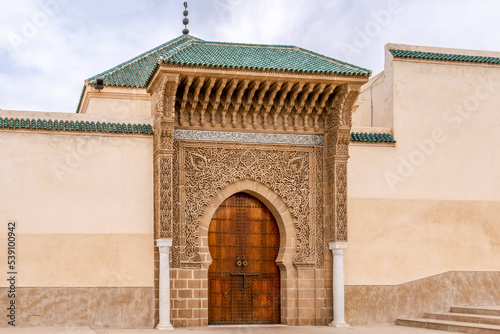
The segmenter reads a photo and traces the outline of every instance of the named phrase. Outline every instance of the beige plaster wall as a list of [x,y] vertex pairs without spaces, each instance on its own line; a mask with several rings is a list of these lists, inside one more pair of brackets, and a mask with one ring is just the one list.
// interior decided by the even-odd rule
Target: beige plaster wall
[[[17,221],[17,266],[19,287],[153,287],[153,195],[152,136],[117,135],[45,132],[24,130],[1,130],[0,135],[0,219],[5,227],[4,233],[0,233],[0,256],[6,258],[6,227],[9,220]],[[39,118],[47,118],[44,113],[2,112],[0,116]],[[93,120],[98,117],[79,115],[52,114],[55,119],[75,119]],[[116,119],[110,117],[108,121],[133,122],[138,120],[130,118]],[[6,286],[6,282],[0,282],[1,286]]]
[[100,92],[88,85],[82,99],[78,112],[81,114],[93,115],[125,117],[151,117],[151,98],[146,89],[121,87],[113,87],[105,86]]
[[151,102],[148,100],[133,100],[117,98],[91,98],[85,113],[87,114],[108,116],[110,115],[117,116],[124,115],[122,116],[145,117],[151,117]]
[[[482,64],[393,59],[387,53],[386,80],[391,79],[393,94],[391,101],[394,112],[393,133],[397,143],[394,147],[371,145],[351,145],[348,182],[349,202],[349,244],[346,254],[346,285],[376,285],[398,284],[450,271],[477,271],[498,270],[500,263],[498,256],[500,249],[500,171],[500,151],[496,149],[500,144],[500,67]],[[423,51],[468,54],[475,54],[466,50],[448,50],[412,47]],[[389,45],[387,49],[411,47]]]
[[396,285],[450,271],[495,271],[500,269],[500,230],[499,225],[500,201],[454,201],[375,199],[351,199],[349,203],[349,245],[345,253],[346,261],[346,285]]
[[393,124],[392,115],[392,110],[390,100],[392,96],[392,87],[390,78],[386,78],[386,72],[382,72],[371,78],[368,83],[367,83],[361,87],[361,91],[357,103],[358,107],[353,114],[353,127],[367,127],[392,128]]
[[[20,234],[16,239],[17,247],[16,257],[18,276],[18,286],[23,287],[146,287],[153,285],[153,263],[151,259],[153,236],[146,234]],[[3,247],[6,243],[6,238],[2,237],[0,241]],[[6,245],[1,251],[6,255]]]

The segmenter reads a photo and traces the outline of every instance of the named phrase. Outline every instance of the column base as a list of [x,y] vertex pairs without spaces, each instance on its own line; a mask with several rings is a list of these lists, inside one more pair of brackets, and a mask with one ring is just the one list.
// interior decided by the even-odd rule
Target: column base
[[344,328],[351,327],[345,322],[338,322],[332,321],[329,325],[331,327],[335,327]]
[[164,323],[159,323],[156,328],[157,329],[159,330],[172,331],[174,330],[173,326],[169,323],[168,324]]

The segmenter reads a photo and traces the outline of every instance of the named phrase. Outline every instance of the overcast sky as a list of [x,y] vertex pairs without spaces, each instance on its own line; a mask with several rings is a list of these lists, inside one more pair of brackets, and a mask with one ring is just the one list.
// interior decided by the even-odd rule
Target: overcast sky
[[[385,43],[396,43],[500,51],[500,1],[493,0],[190,0],[189,4],[190,34],[205,40],[250,43],[295,45],[370,69],[376,74],[383,70],[384,47]],[[87,0],[83,1],[61,0],[0,0],[0,109],[66,112],[75,112],[84,80],[181,35],[183,0]]]

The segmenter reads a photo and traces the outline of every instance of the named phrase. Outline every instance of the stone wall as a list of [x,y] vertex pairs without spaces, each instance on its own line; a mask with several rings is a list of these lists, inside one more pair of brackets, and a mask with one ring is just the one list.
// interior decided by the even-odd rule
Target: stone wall
[[496,271],[476,272],[449,272],[398,285],[346,285],[346,320],[350,325],[357,326],[375,324],[393,324],[398,317],[423,317],[425,312],[446,312],[452,306],[483,305],[497,305],[500,300],[500,272]]

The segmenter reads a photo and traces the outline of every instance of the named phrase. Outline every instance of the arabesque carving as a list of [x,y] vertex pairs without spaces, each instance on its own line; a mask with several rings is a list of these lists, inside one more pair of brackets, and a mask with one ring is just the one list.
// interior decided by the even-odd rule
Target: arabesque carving
[[347,163],[337,163],[336,166],[336,195],[335,193],[336,201],[336,214],[337,218],[336,231],[336,241],[347,241]]
[[[326,225],[330,241],[347,241],[347,163],[349,152],[351,117],[354,104],[360,90],[359,84],[315,83],[300,80],[285,82],[274,79],[245,77],[233,78],[191,74],[185,76],[166,74],[152,85],[152,110],[154,115],[155,195],[155,219],[159,234],[174,237],[172,262],[175,267],[189,267],[201,263],[197,242],[199,220],[211,198],[221,189],[239,180],[251,179],[265,184],[282,198],[290,209],[297,228],[298,245],[295,263],[301,267],[324,266],[325,216],[329,217]],[[195,144],[191,142],[179,143],[178,148],[173,136],[175,126],[195,128],[228,130],[254,128],[257,132],[273,130],[296,133],[314,132],[325,134],[325,148],[259,145],[241,144]],[[327,201],[323,194],[323,181],[327,183]]]
[[185,199],[180,215],[184,214],[184,224],[181,234],[186,237],[181,259],[181,265],[190,263],[195,264],[200,261],[199,249],[197,245],[199,220],[210,200],[214,196],[222,189],[239,180],[249,179],[261,182],[280,195],[287,205],[294,219],[297,230],[298,246],[294,262],[298,265],[315,266],[316,261],[315,254],[314,239],[318,237],[315,233],[315,208],[311,208],[309,200],[311,195],[316,196],[321,193],[313,191],[318,184],[313,182],[316,178],[316,169],[311,169],[311,160],[317,158],[313,148],[296,148],[292,149],[276,146],[241,145],[221,144],[203,147],[199,145],[182,143],[179,146],[179,152],[181,172],[180,178],[184,181],[183,188]]
[[157,157],[155,162],[158,173],[157,176],[160,180],[157,191],[159,200],[157,204],[159,207],[159,219],[155,219],[159,224],[158,229],[160,238],[172,238],[172,206],[173,202],[172,195],[172,157]]
[[316,211],[316,264],[317,268],[324,268],[324,257],[325,239],[324,226],[325,222],[324,217],[324,199],[323,176],[324,171],[323,154],[323,147],[315,147],[316,181],[315,189],[316,191],[316,201],[315,205]]
[[179,76],[164,76],[158,84],[152,94],[152,104],[153,116],[156,121],[173,121],[175,117],[175,101],[176,97],[177,89],[179,85]]
[[334,97],[329,103],[325,134],[327,171],[328,181],[328,199],[329,217],[328,222],[330,241],[347,241],[347,161],[349,157],[350,130],[351,128],[353,107],[360,90],[360,86],[345,84],[336,88]]
[[175,98],[179,81],[179,76],[164,76],[158,84],[152,95],[152,110],[154,118],[153,126],[154,136],[154,180],[155,202],[154,214],[155,216],[155,236],[162,238],[171,238],[173,231],[172,221],[173,207],[173,171],[172,167],[173,163],[173,144],[174,128],[175,106]]
[[163,150],[172,150],[173,146],[174,134],[174,126],[173,122],[158,122],[154,127],[154,151]]
[[172,237],[173,241],[172,250],[172,268],[180,268],[181,235],[180,212],[181,209],[179,185],[180,185],[179,160],[179,142],[174,140],[174,150],[172,170],[173,177],[172,182],[172,217],[173,221],[172,232],[173,230]]

